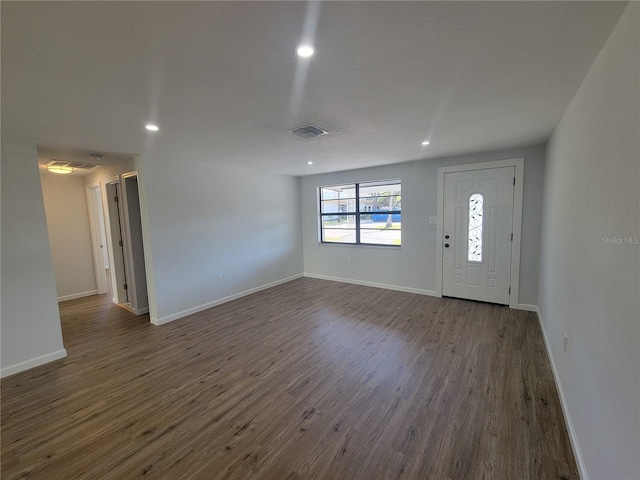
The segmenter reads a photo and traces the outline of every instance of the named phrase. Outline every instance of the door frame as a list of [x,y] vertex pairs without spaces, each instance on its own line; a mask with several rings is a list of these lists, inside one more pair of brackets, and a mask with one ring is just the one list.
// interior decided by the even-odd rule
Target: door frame
[[443,274],[443,255],[442,246],[444,242],[444,182],[445,174],[505,167],[514,167],[515,173],[515,180],[513,206],[513,219],[512,223],[513,233],[513,240],[511,248],[511,276],[509,302],[509,308],[519,308],[519,291],[520,257],[523,195],[524,167],[524,158],[511,159],[452,166],[438,168],[437,201],[437,254],[436,297],[442,297]]

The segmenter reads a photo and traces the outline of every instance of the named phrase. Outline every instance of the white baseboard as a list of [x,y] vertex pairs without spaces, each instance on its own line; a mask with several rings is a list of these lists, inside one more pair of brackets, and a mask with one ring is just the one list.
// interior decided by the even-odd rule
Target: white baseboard
[[306,277],[339,282],[385,289],[431,296],[438,296],[435,291],[395,285],[372,282],[352,279],[315,274],[305,272],[304,275]]
[[[436,291],[420,289],[409,287],[372,282],[346,278],[329,276],[304,272],[304,276],[307,277],[359,285],[405,292],[439,297]],[[515,308],[519,310],[538,312],[537,305],[518,303]]]
[[282,279],[247,290],[216,300],[170,315],[156,319],[152,317],[150,320],[153,324],[158,326],[199,312],[233,300],[279,285],[302,277],[302,273]]
[[569,412],[565,395],[552,352],[549,340],[545,331],[544,324],[538,306],[534,309],[537,314],[551,366],[554,378],[560,399],[566,426],[569,433],[570,441],[578,469],[581,480],[589,480],[589,478],[573,425]]
[[516,309],[525,311],[529,311],[538,313],[538,310],[537,305],[525,304],[520,303],[516,305]]
[[81,292],[74,294],[62,296],[58,297],[58,302],[61,302],[80,298],[94,295],[98,294],[98,290],[94,289],[89,291]]
[[43,355],[0,369],[0,377],[4,378],[5,377],[16,374],[23,371],[63,358],[67,357],[67,352],[65,348]]
[[130,305],[126,303],[116,303],[116,305],[136,315],[143,315],[148,313],[149,312],[149,308],[148,307],[140,308],[134,308]]

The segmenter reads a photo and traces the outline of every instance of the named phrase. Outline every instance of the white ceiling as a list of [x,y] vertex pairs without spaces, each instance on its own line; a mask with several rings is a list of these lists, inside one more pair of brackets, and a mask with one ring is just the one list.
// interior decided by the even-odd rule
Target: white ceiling
[[[151,134],[158,151],[184,161],[227,163],[296,175],[302,175],[533,144],[547,140],[626,5],[620,2],[352,2],[235,2],[2,2],[2,131],[26,134],[43,143],[64,145],[86,151],[143,154]],[[328,135],[305,141],[287,132],[310,122],[329,131]],[[295,57],[296,46],[304,36],[315,36],[316,55],[304,64]],[[153,135],[142,128],[147,121],[157,122],[162,130]],[[432,145],[423,148],[419,142],[428,137]]]

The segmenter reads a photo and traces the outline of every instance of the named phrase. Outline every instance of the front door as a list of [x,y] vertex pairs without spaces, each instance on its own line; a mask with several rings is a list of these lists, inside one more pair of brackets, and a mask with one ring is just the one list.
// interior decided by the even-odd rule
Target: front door
[[442,244],[443,254],[442,295],[508,305],[510,294],[511,256],[514,195],[515,168],[511,166],[450,173],[444,174],[443,233]]

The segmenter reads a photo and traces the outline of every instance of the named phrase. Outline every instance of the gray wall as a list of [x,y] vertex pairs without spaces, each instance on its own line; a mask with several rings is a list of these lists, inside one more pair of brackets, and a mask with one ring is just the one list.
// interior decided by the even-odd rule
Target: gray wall
[[[640,441],[639,409],[640,405],[640,303],[640,246],[636,243],[608,244],[606,238],[632,237],[632,241],[640,237],[640,151],[638,137],[640,130],[639,85],[640,33],[640,4],[631,2],[589,72],[552,136],[548,148],[542,244],[539,310],[562,394],[585,479],[640,479],[638,452]],[[568,334],[568,353],[563,353],[563,332]]]
[[2,154],[1,207],[2,221],[1,244],[1,374],[4,376],[66,356],[62,340],[54,273],[48,236],[35,144],[24,141],[14,144],[3,135]]
[[[545,150],[544,145],[444,158],[418,161],[371,168],[304,177],[302,181],[303,234],[304,250],[304,271],[308,274],[381,284],[427,293],[434,292],[436,288],[437,225],[429,225],[428,217],[437,215],[437,171],[439,167],[524,157],[525,161],[520,285],[519,304],[537,305],[538,285],[538,271]],[[318,223],[317,186],[390,178],[400,178],[402,182],[403,203],[402,248],[395,248],[320,244],[318,238]],[[346,256],[351,257],[351,265],[346,262]]]
[[[151,257],[146,262],[147,271],[151,276],[149,297],[152,322],[163,323],[196,311],[228,298],[300,275],[303,271],[300,198],[300,179],[257,170],[219,165],[213,152],[201,158],[194,156],[186,168],[177,153],[174,157],[168,144],[150,150],[137,159],[143,220],[148,227],[149,238],[144,238]],[[218,282],[218,274],[223,274],[224,281]]]

